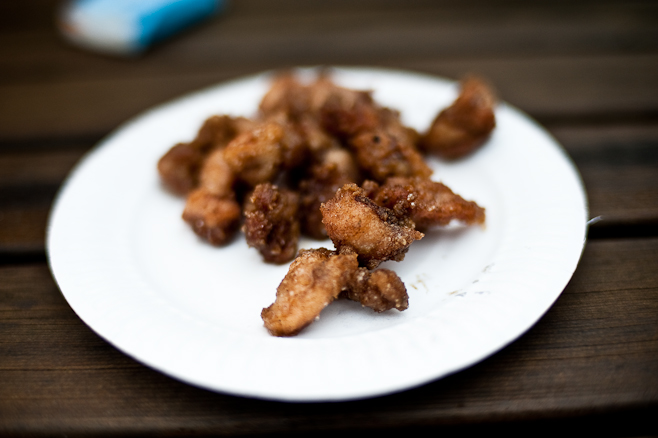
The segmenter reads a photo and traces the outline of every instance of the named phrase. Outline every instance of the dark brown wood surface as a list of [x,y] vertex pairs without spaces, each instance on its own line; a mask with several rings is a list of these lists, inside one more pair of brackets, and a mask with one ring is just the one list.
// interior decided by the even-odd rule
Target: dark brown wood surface
[[[600,436],[634,436],[658,434],[658,116],[658,2],[649,1],[515,1],[511,0],[375,1],[234,0],[225,14],[180,35],[135,59],[119,59],[86,52],[66,44],[54,28],[57,1],[0,2],[0,436],[51,435],[249,435],[332,434],[345,431],[382,431],[456,435],[498,432],[519,436],[565,434],[581,429]],[[106,343],[79,320],[64,300],[48,269],[44,241],[48,214],[57,190],[75,163],[116,126],[150,107],[188,92],[247,74],[299,65],[359,65],[401,68],[453,78],[476,72],[493,82],[502,98],[536,118],[562,143],[580,171],[587,190],[591,216],[603,219],[590,227],[588,243],[576,273],[558,301],[530,331],[491,358],[447,378],[394,395],[346,403],[302,404],[259,401],[209,392],[179,382],[141,365]]]

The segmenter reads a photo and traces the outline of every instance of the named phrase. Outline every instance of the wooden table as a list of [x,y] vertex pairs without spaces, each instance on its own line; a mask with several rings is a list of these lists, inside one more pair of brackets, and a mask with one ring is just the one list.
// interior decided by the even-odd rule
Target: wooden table
[[[235,0],[225,15],[186,32],[137,59],[114,59],[74,49],[61,39],[53,25],[57,2],[46,0],[0,3],[0,436],[47,435],[278,435],[309,432],[322,435],[351,430],[377,431],[385,429],[441,434],[490,433],[549,435],[583,431],[602,436],[658,435],[658,192],[658,3],[650,1],[515,1],[511,0],[373,1]],[[471,71],[489,78],[504,99],[535,117],[563,144],[580,171],[588,193],[591,216],[604,219],[590,227],[588,242],[578,269],[558,301],[530,331],[499,353],[460,373],[399,394],[367,400],[327,404],[301,404],[260,401],[214,393],[186,385],[139,364],[108,344],[81,322],[64,300],[48,269],[44,240],[47,217],[56,191],[76,161],[119,124],[155,104],[217,82],[268,69],[317,64],[380,66],[407,69],[456,79]]]

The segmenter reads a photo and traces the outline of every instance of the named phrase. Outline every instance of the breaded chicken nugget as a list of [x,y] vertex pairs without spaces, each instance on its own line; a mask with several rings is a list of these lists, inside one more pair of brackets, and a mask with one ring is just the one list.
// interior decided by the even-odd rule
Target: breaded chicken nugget
[[225,149],[217,149],[210,153],[204,163],[199,175],[199,185],[207,192],[221,198],[234,196],[234,186],[236,177],[231,168],[226,161],[224,157]]
[[243,228],[249,246],[258,249],[265,261],[278,264],[288,262],[295,256],[300,233],[300,226],[298,216],[299,195],[295,191],[279,188],[269,183],[262,183],[256,187],[245,203],[245,222]]
[[337,137],[345,140],[355,136],[362,132],[375,129],[380,125],[379,108],[373,100],[370,92],[344,89],[337,89],[337,91],[332,93],[326,100],[320,110],[320,119],[323,127],[329,132]]
[[213,150],[222,148],[238,134],[250,128],[253,124],[250,120],[242,117],[234,118],[227,116],[212,116],[205,121],[194,140],[188,143],[178,143],[160,158],[157,167],[163,183],[176,194],[184,195],[199,185],[199,173],[208,154]]
[[268,122],[260,125],[252,131],[241,134],[229,143],[225,150],[224,159],[236,176],[241,180],[253,187],[259,184],[273,180],[280,170],[283,159],[281,142],[285,134],[283,127],[279,124],[274,122]]
[[337,191],[335,197],[321,205],[323,221],[329,237],[333,242],[336,248],[341,253],[356,252],[361,265],[374,269],[383,261],[390,260],[401,261],[413,241],[421,239],[424,235],[414,229],[414,224],[411,220],[397,216],[392,210],[379,206],[365,196],[365,191],[354,184],[347,184]]
[[347,298],[359,302],[364,306],[372,309],[377,312],[383,312],[395,308],[400,311],[408,309],[408,296],[406,288],[401,280],[395,272],[387,269],[379,269],[374,271],[370,271],[362,267],[358,269],[350,280],[347,290],[341,294]]
[[255,123],[248,119],[243,117],[238,117],[234,118],[226,115],[214,115],[205,120],[198,132],[197,137],[191,142],[193,146],[203,151],[208,152],[215,149],[224,147],[234,138],[241,133],[253,129]]
[[269,90],[263,97],[259,105],[259,109],[260,113],[263,118],[268,118],[276,114],[283,112],[289,117],[293,119],[299,115],[308,112],[310,105],[310,95],[308,87],[299,82],[296,76],[289,72],[277,75],[273,80]]
[[195,188],[198,184],[198,175],[205,156],[205,154],[189,143],[178,143],[170,149],[162,156],[158,162],[157,167],[161,180],[168,189],[176,194],[181,195],[186,194]]
[[363,132],[349,140],[349,146],[355,153],[356,160],[360,168],[371,178],[382,183],[389,177],[398,176],[406,177],[415,176],[427,178],[433,173],[413,144],[405,141],[382,129]]
[[300,202],[300,217],[302,228],[304,234],[317,239],[326,239],[327,235],[320,210],[320,205],[333,197],[338,189],[347,183],[355,183],[360,181],[359,171],[351,154],[344,149],[337,148],[326,151],[317,163],[311,166],[308,177],[299,182]]
[[420,142],[421,149],[447,159],[457,159],[470,153],[483,144],[489,136],[496,124],[494,110],[496,97],[486,84],[476,78],[468,78],[462,82],[460,94],[451,106],[441,111],[432,123],[429,129],[422,138]]
[[356,254],[346,255],[338,255],[324,248],[318,249],[302,250],[292,263],[287,274],[277,289],[276,300],[272,305],[262,311],[261,316],[268,331],[275,336],[294,336],[316,319],[327,305],[337,298],[355,272],[358,266]]
[[212,244],[220,246],[228,243],[237,230],[239,225],[241,214],[241,210],[239,204],[232,198],[221,198],[216,196],[202,188],[192,192],[188,197],[182,217],[185,221],[189,223],[195,233]]
[[377,205],[391,209],[399,216],[409,216],[415,223],[418,228],[422,230],[437,226],[447,226],[451,221],[456,220],[468,225],[485,223],[485,209],[479,206],[475,202],[466,200],[441,183],[419,178],[390,178],[384,185],[371,191],[370,197],[374,200]]
[[279,143],[281,150],[281,166],[282,170],[291,170],[301,165],[306,162],[309,154],[309,146],[302,127],[296,122],[289,118],[289,116],[283,112],[279,112],[269,117],[265,120],[268,123],[275,123],[279,125],[283,131]]

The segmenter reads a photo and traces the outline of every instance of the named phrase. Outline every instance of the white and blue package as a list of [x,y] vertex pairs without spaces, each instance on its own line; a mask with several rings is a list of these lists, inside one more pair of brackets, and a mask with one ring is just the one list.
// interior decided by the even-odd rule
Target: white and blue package
[[225,5],[225,0],[76,0],[65,3],[59,18],[59,29],[74,44],[100,52],[121,55],[133,55],[141,53],[153,44],[166,38],[196,23],[221,12]]

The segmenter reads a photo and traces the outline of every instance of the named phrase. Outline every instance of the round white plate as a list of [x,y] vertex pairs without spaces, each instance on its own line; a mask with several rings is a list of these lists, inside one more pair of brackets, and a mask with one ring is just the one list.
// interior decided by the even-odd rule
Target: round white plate
[[[294,338],[272,338],[263,327],[259,312],[274,301],[276,289],[289,267],[264,264],[256,250],[248,248],[241,234],[226,248],[215,248],[199,240],[180,217],[185,202],[162,189],[156,170],[157,160],[175,143],[192,139],[205,118],[213,114],[252,115],[269,84],[270,74],[261,74],[210,88],[153,109],[121,127],[81,161],[62,188],[50,218],[47,245],[51,269],[64,296],[81,319],[106,340],[139,361],[177,379],[212,390],[258,398],[294,401],[348,400],[386,394],[420,385],[472,365],[507,345],[531,327],[557,299],[574,272],[585,242],[587,214],[585,192],[576,170],[556,141],[526,115],[502,103],[497,109],[497,127],[486,145],[468,158],[453,164],[431,159],[435,180],[443,181],[456,192],[486,208],[486,227],[454,228],[429,232],[424,239],[412,245],[404,262],[384,264],[398,273],[409,291],[409,310],[379,314],[344,299],[330,304],[318,320]],[[457,92],[457,84],[437,78],[399,71],[343,68],[335,70],[334,81],[349,87],[374,90],[376,101],[402,111],[403,122],[423,131],[439,110],[452,102]],[[331,242],[303,241],[301,247],[331,247]],[[313,70],[301,70],[302,75],[311,75]]]

